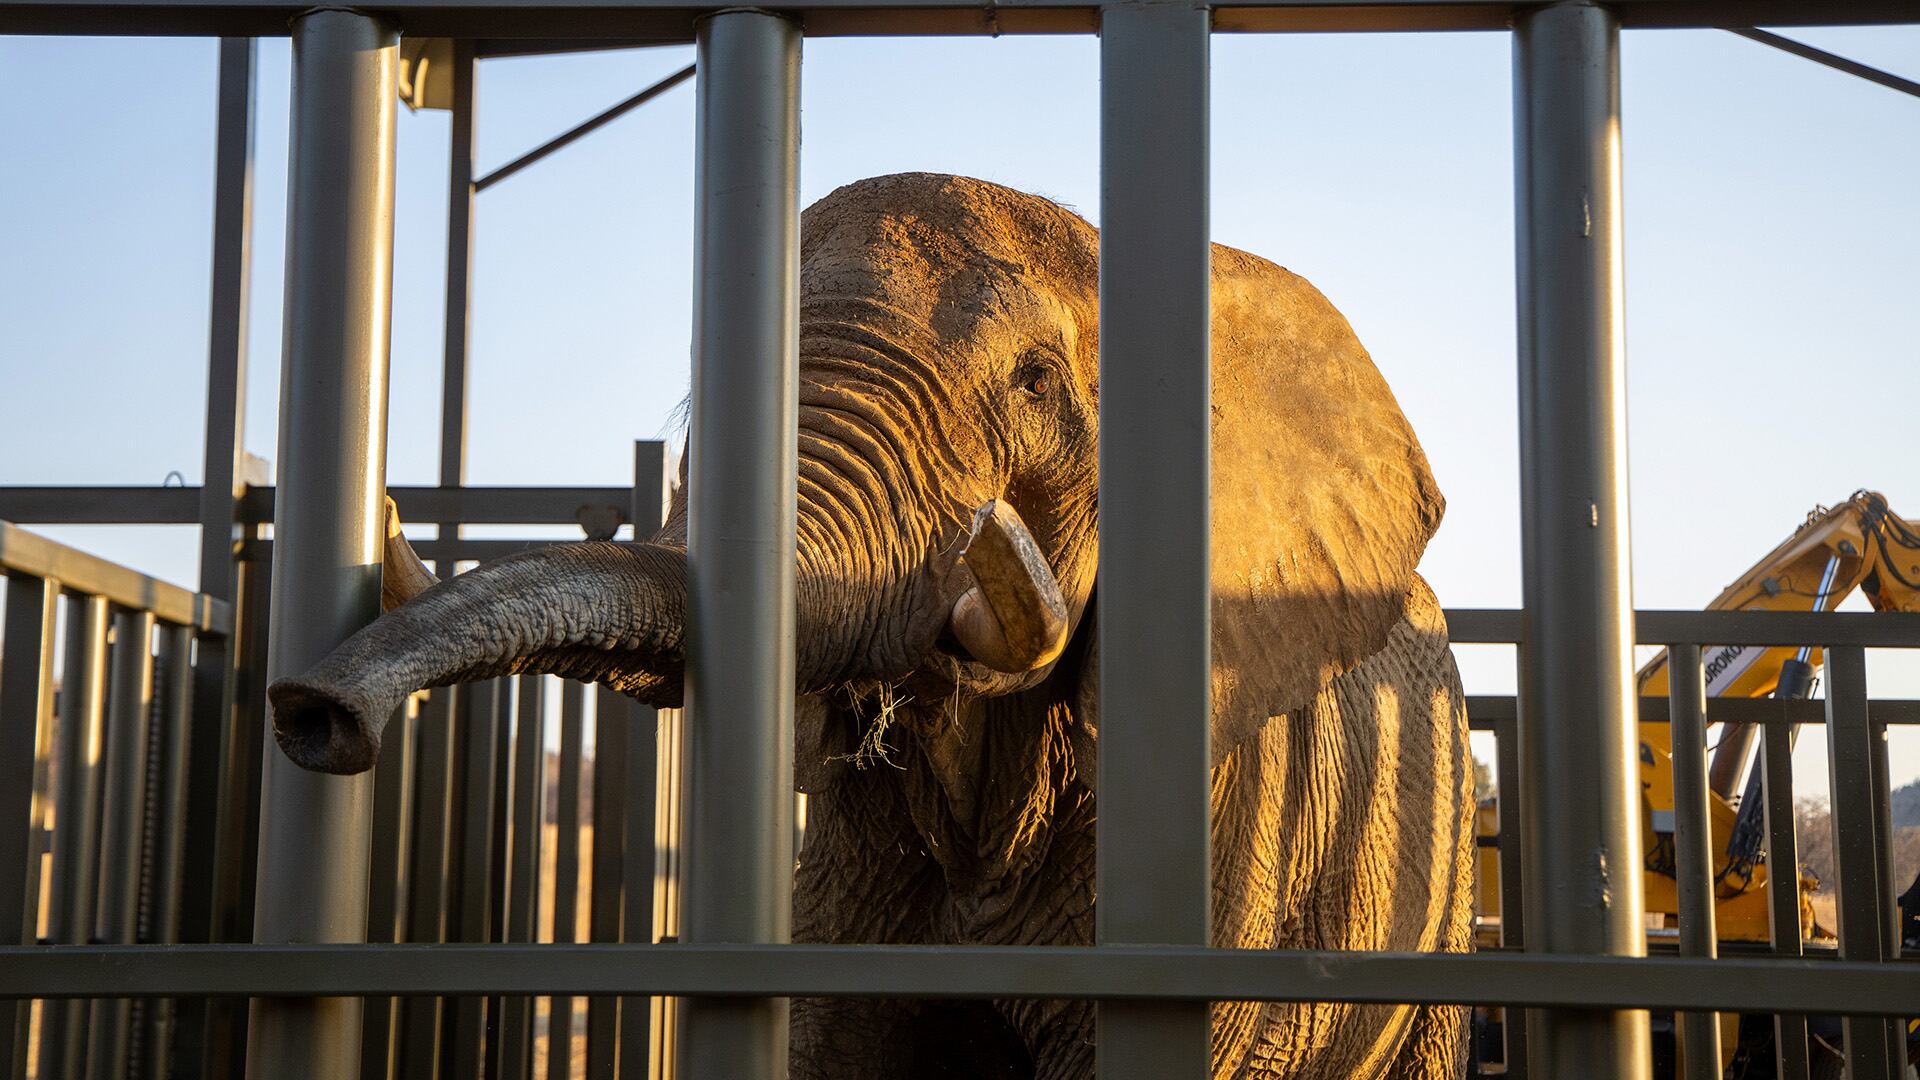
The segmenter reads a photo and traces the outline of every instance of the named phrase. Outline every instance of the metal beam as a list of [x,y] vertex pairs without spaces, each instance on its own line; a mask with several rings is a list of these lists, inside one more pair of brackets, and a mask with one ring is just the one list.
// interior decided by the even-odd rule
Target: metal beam
[[483,190],[538,162],[598,129],[654,99],[668,90],[693,77],[696,66],[688,65],[577,125],[475,181],[475,191]]
[[[314,9],[293,23],[293,109],[290,160],[285,348],[280,407],[280,497],[276,505],[268,678],[303,672],[379,613],[392,260],[397,32],[382,20],[343,9]],[[366,931],[372,775],[334,776],[304,771],[273,746],[264,758],[254,937],[259,943],[364,941]],[[255,1001],[249,1026],[248,1075],[347,1080],[360,1072],[361,1001],[347,997]]]
[[1920,97],[1920,82],[1904,78],[1767,31],[1746,27],[1728,28],[1731,33],[1877,84],[1913,96]]
[[[692,745],[684,940],[696,942],[785,942],[791,925],[796,491],[797,484],[799,27],[785,16],[734,9],[699,23],[695,221],[696,236],[686,686]],[[680,1015],[682,1061],[691,1080],[770,1080],[787,1075],[787,1002],[781,999],[743,999],[689,1002]]]
[[[1737,723],[1788,728],[1809,724],[1825,724],[1827,716],[1825,702],[1819,699],[1784,700],[1718,697],[1708,699],[1706,716],[1708,724]],[[1465,699],[1472,727],[1476,730],[1491,730],[1516,718],[1518,709],[1516,697],[1493,695],[1467,695]],[[1920,724],[1920,699],[1873,699],[1873,719],[1876,724]],[[1672,712],[1669,697],[1639,697],[1636,711],[1640,722],[1668,722]]]
[[[698,18],[714,9],[671,0],[397,0],[381,10],[420,36],[489,38],[496,52],[517,38],[538,39],[549,47],[563,42],[614,38],[624,44],[682,44],[693,39]],[[0,0],[0,34],[285,36],[290,22],[309,5],[288,0]],[[1017,4],[983,4],[975,0],[796,0],[781,9],[804,21],[808,36],[971,35],[1095,33],[1100,7],[1085,0],[1025,0]],[[1531,5],[1501,0],[1370,0],[1328,3],[1323,0],[1215,0],[1215,30],[1227,32],[1505,31]],[[1614,6],[1626,28],[1699,28],[1819,25],[1893,25],[1914,20],[1910,0],[1622,0]]]
[[1460,954],[1212,949],[1174,946],[1100,947],[733,945],[541,945],[98,946],[0,948],[0,999],[25,997],[237,995],[253,996],[509,994],[898,997],[955,1000],[967,998],[1304,1001],[1521,1005],[1569,1008],[1692,1008],[1752,1012],[1788,1011],[1893,1016],[1920,1014],[1920,985],[1909,965],[1825,960],[1644,958],[1498,953]]
[[101,596],[120,606],[149,611],[161,620],[224,636],[233,627],[232,605],[147,576],[0,521],[0,570],[60,582],[67,591]]
[[[1639,789],[1636,767],[1622,313],[1619,127],[1619,22],[1608,7],[1565,1],[1527,12],[1514,26],[1516,214],[1525,643],[1520,653],[1520,739],[1527,943],[1529,952],[1630,956],[1645,955]],[[1649,1075],[1649,1035],[1646,1015],[1616,1010],[1558,1010],[1528,1018],[1532,1070],[1546,1076],[1598,1075],[1631,1080]]]
[[[1692,610],[1640,610],[1633,613],[1633,636],[1636,644],[1694,644],[1704,646],[1733,643],[1770,646],[1831,645],[1920,648],[1920,613],[1886,612],[1808,612]],[[1445,611],[1451,643],[1520,643],[1527,637],[1522,610],[1516,609],[1480,609],[1452,608]]]
[[[1102,704],[1095,918],[1098,944],[1210,945],[1210,552],[1211,268],[1208,201],[1209,12],[1205,6],[1176,2],[1116,4],[1104,10],[1101,27],[1100,470],[1099,694]],[[1190,1003],[1102,1003],[1097,1010],[1097,1075],[1104,1080],[1209,1076],[1209,1009]]]
[[[207,489],[200,487],[49,486],[0,486],[0,520],[18,524],[134,524],[185,525],[212,521],[250,525],[272,522],[276,489],[271,486],[246,487],[238,494],[239,508],[223,517],[201,511]],[[588,515],[625,524],[630,489],[621,487],[395,486],[388,489],[400,509],[403,521],[421,523],[450,520],[465,524],[583,524]],[[230,557],[234,538],[224,533],[215,540],[222,557]],[[209,586],[202,591],[223,595]]]

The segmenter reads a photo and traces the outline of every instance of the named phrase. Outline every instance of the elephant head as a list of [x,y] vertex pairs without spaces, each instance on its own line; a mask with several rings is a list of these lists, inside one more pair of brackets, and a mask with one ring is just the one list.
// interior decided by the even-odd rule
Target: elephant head
[[[1090,603],[1097,577],[1099,387],[1096,229],[1053,202],[974,179],[912,173],[848,184],[809,208],[802,219],[796,692],[913,680],[936,692],[985,696],[1023,690],[1055,676],[1080,680],[1076,751],[1098,750]],[[1418,441],[1346,320],[1307,282],[1268,261],[1217,244],[1213,250],[1213,742],[1216,761],[1265,721],[1305,704],[1331,679],[1379,649],[1401,616],[1418,560],[1443,508]],[[512,673],[550,673],[601,682],[657,705],[677,705],[681,692],[686,562],[684,493],[660,534],[647,542],[563,544],[494,561],[427,590],[358,633],[312,671],[271,687],[280,746],[306,768],[351,773],[373,765],[383,722],[412,690]],[[1064,665],[1047,637],[1073,635]]]

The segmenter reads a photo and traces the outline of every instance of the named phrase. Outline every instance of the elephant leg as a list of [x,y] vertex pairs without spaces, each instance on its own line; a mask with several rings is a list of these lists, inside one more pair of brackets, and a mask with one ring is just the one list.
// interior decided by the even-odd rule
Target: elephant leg
[[[1029,882],[1022,915],[1000,927],[1013,932],[990,935],[985,943],[1005,945],[1092,945],[1093,939],[1094,802],[1090,794],[1076,784],[1061,795],[1060,809],[1039,874]],[[1092,1080],[1095,1068],[1095,1023],[1093,1003],[1079,1000],[1000,1000],[994,1004],[1031,1053],[1035,1080]]]
[[1467,1047],[1465,1027],[1466,1009],[1458,1006],[1418,1006],[1406,1039],[1384,1076],[1389,1080],[1451,1080],[1464,1074]]
[[[933,919],[944,904],[944,886],[933,862],[926,854],[892,778],[879,775],[882,770],[850,769],[809,797],[807,830],[796,873],[793,940],[800,943],[853,944],[930,944]],[[791,1007],[789,1077],[796,1080],[880,1080],[917,1075],[918,1031],[929,1019],[921,1002],[873,999],[796,998]]]

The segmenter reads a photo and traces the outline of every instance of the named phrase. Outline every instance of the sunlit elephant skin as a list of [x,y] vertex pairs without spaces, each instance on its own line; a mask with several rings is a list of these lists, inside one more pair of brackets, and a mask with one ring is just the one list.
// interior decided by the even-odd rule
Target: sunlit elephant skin
[[[796,785],[812,796],[794,894],[794,938],[805,942],[1091,944],[1099,718],[1096,623],[1098,341],[1096,230],[1053,202],[974,180],[916,173],[852,183],[807,210],[802,229]],[[1399,406],[1344,319],[1305,281],[1258,257],[1216,245],[1213,262],[1213,921],[1216,944],[1243,947],[1461,951],[1469,946],[1470,763],[1460,687],[1438,607],[1415,568],[1444,505]],[[272,688],[281,747],[309,768],[348,772],[372,766],[383,720],[412,689],[523,671],[598,680],[661,706],[681,702],[686,560],[684,496],[650,543],[565,545],[497,561],[423,591],[363,631],[310,673]],[[1091,1006],[1058,1002],[943,1003],[801,1000],[793,1003],[791,1073],[797,1078],[1091,1077],[1094,1055]],[[1223,1004],[1214,1009],[1215,1077],[1452,1077],[1461,1068],[1462,1014],[1443,1008]],[[1038,552],[1028,564],[991,564],[980,521],[1003,528],[999,550]]]

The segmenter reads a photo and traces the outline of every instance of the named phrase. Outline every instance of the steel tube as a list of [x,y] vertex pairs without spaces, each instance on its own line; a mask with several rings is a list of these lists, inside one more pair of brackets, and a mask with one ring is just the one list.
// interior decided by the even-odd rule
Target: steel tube
[[[1840,956],[1849,961],[1884,961],[1892,958],[1893,906],[1887,836],[1874,796],[1875,758],[1887,754],[1884,739],[1868,713],[1864,649],[1844,645],[1826,650],[1828,753],[1834,851],[1839,888],[1837,908]],[[1846,1063],[1850,1080],[1889,1080],[1896,1075],[1885,1020],[1848,1016],[1843,1022]]]
[[[53,831],[49,931],[53,944],[84,944],[91,938],[96,913],[100,779],[107,671],[108,602],[101,596],[85,596],[72,599],[67,612],[64,662],[61,679]],[[71,1002],[42,1009],[39,1075],[54,1080],[68,1080],[79,1075],[84,1063],[88,1009],[85,1002]]]
[[[147,918],[141,941],[168,945],[180,941],[181,878],[187,846],[185,828],[189,778],[188,759],[192,743],[190,723],[193,693],[192,630],[175,624],[161,626],[155,672],[156,720],[154,730],[159,742],[152,757],[156,767],[151,782],[156,787],[149,800],[151,819],[146,826],[149,848],[147,855],[151,871]],[[170,1075],[177,1003],[163,1000],[148,1007],[143,1019],[144,1076],[158,1078]]]
[[[397,33],[377,18],[339,9],[315,9],[293,22],[293,107],[290,161],[285,333],[268,679],[302,672],[379,613],[392,260]],[[372,776],[339,777],[307,772],[271,748],[264,755],[254,939],[258,942],[362,941],[366,931]],[[355,998],[256,1001],[252,1009],[246,1058],[251,1077],[349,1078],[359,1074],[361,1002]]]
[[[149,611],[115,611],[108,707],[105,730],[98,903],[93,940],[108,944],[133,944],[137,935],[142,825],[146,804],[145,785],[152,698],[153,657],[150,644],[155,620]],[[88,1074],[101,1080],[114,1080],[126,1072],[132,1014],[129,1000],[103,999],[92,1002],[88,1036]]]
[[[1569,1],[1525,11],[1515,21],[1516,210],[1525,644],[1521,653],[1520,719],[1528,948],[1536,952],[1644,956],[1642,855],[1636,758],[1625,422],[1618,21],[1608,8]],[[1594,1010],[1541,1013],[1530,1026],[1532,1065],[1541,1075],[1645,1078],[1649,1067],[1649,1037],[1644,1013]]]
[[[409,702],[397,709],[384,733],[381,756],[374,770],[373,828],[370,849],[370,879],[367,941],[372,942],[404,941],[411,831],[414,720]],[[361,1077],[371,1080],[392,1076],[397,1065],[399,1002],[394,998],[373,998],[363,1006]]]
[[[0,654],[0,884],[0,935],[6,944],[32,945],[37,939],[47,772],[54,734],[54,689],[53,656],[60,588],[57,582],[23,575],[6,577],[4,642],[10,643]],[[31,1021],[31,1001],[0,1008],[0,1077],[25,1078]]]
[[[446,941],[451,849],[452,785],[455,755],[455,687],[436,688],[422,705],[415,727],[414,758],[407,923],[407,941],[429,943]],[[401,1002],[398,1012],[400,1028],[397,1038],[398,1074],[411,1080],[432,1080],[439,1068],[442,1001],[437,997],[412,997]]]
[[[1210,265],[1208,198],[1209,10],[1177,1],[1106,7],[1101,22],[1100,489],[1100,817],[1097,842],[1096,939],[1101,944],[1210,944],[1210,854]],[[1097,1010],[1097,1074],[1103,1079],[1208,1076],[1209,1010],[1198,1004],[1102,1003]]]
[[[516,721],[513,733],[508,851],[506,862],[505,906],[502,918],[503,940],[512,943],[532,943],[538,939],[538,887],[542,817],[545,799],[542,676],[517,677]],[[497,1033],[500,1044],[499,1075],[503,1080],[526,1080],[531,1070],[533,1002],[526,996],[506,996]]]
[[[1792,782],[1791,727],[1769,724],[1764,731],[1761,761],[1763,806],[1768,837],[1767,851],[1769,923],[1772,952],[1777,956],[1799,958],[1803,952],[1803,930],[1800,920],[1799,866]],[[1807,1080],[1809,1073],[1809,1040],[1806,1019],[1803,1014],[1778,1014],[1774,1020],[1776,1058],[1780,1080]]]
[[[1706,692],[1700,647],[1685,643],[1671,647],[1668,658],[1674,813],[1673,841],[1676,857],[1680,949],[1682,956],[1712,958],[1717,955],[1713,873],[1715,864],[1710,825],[1706,751]],[[1688,1080],[1718,1080],[1721,1073],[1718,1016],[1712,1012],[1690,1011],[1681,1016],[1684,1075]]]
[[[562,683],[560,727],[556,776],[555,850],[551,923],[551,940],[556,943],[576,943],[578,924],[581,783],[584,751],[584,685],[569,680]],[[549,1001],[548,1030],[547,1080],[569,1080],[571,1073],[574,1004],[570,996],[554,996]]]
[[1785,1010],[1896,1016],[1920,1014],[1920,985],[1906,965],[1765,957],[1701,959],[1490,953],[1471,954],[1217,949],[1176,946],[1105,947],[782,945],[457,945],[235,946],[0,948],[0,998],[84,996],[118,992],[127,996],[369,994],[605,994],[752,995],[962,999],[1217,1000],[1536,1005],[1576,1008],[1695,1008],[1758,1012]]
[[[607,687],[595,690],[595,739],[592,793],[592,833],[588,941],[611,944],[623,940],[622,866],[624,858],[628,766],[630,714],[639,708],[630,699]],[[586,1047],[586,1080],[613,1080],[617,1071],[617,1053],[622,1031],[620,1000],[612,997],[594,997],[587,1002]]]
[[[797,480],[799,26],[785,17],[755,10],[731,10],[698,23],[696,124],[695,275],[686,685],[691,751],[685,940],[700,942],[787,942],[791,925],[796,492]],[[691,1080],[752,1080],[786,1075],[787,1002],[775,998],[687,1002],[680,1015],[682,1061]]]
[[[251,251],[256,65],[256,44],[252,38],[229,37],[219,44],[209,350],[203,486],[198,493],[196,519],[200,525],[200,593],[231,602],[239,594],[240,574],[234,544],[252,529],[236,528],[244,455],[246,343]],[[215,838],[230,837],[242,808],[240,785],[229,783],[228,762],[259,724],[258,716],[242,716],[234,709],[236,660],[243,658],[236,634],[201,637],[193,673],[193,727],[183,833],[199,840],[186,846],[181,887],[181,940],[200,942],[219,940],[235,898],[223,886],[234,879],[221,865],[220,855],[234,849]],[[215,1047],[232,1044],[231,1025],[237,1013],[231,1003],[185,1000],[178,1007],[176,1067],[182,1076],[220,1075],[229,1071]]]

